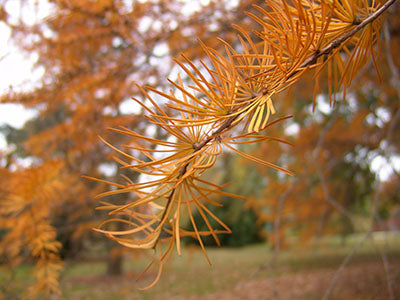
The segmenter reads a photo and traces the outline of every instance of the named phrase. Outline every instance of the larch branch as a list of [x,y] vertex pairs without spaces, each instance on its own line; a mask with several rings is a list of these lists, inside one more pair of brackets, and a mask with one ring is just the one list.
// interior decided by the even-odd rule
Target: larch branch
[[[342,36],[339,37],[333,41],[327,46],[320,50],[315,52],[311,57],[307,58],[299,68],[302,69],[311,66],[315,64],[318,58],[324,55],[328,55],[354,35],[363,28],[375,20],[392,5],[398,0],[389,0],[382,6],[373,13],[363,20],[356,26],[351,30]],[[207,137],[201,142],[192,146],[196,152],[200,150],[213,140],[219,138],[224,131],[233,127],[232,123],[242,115],[240,114],[236,114],[230,117],[229,117],[222,123],[220,127],[215,130],[211,135]],[[189,161],[180,168],[178,179],[184,175],[187,171],[190,161]],[[174,188],[169,196],[167,200],[166,208],[168,208],[172,201],[174,193],[176,188]],[[254,97],[248,99],[250,102],[245,106],[248,107],[253,104],[251,101]],[[295,74],[294,72],[292,76]]]

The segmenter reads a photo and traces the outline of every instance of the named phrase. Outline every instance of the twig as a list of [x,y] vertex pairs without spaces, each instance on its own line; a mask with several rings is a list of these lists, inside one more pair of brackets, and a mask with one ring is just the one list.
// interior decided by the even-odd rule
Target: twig
[[325,201],[332,205],[334,207],[347,217],[354,223],[354,215],[349,211],[332,198],[329,192],[327,184],[320,167],[314,160],[314,165],[316,168],[318,175],[320,179],[324,194]]
[[371,235],[371,229],[363,238],[353,249],[345,258],[342,263],[338,269],[335,273],[331,281],[330,285],[323,298],[323,300],[328,300],[330,297],[334,287],[335,287],[337,281],[346,265],[347,265],[354,255],[358,250],[364,243],[367,238]]
[[372,242],[375,248],[379,253],[381,257],[385,272],[386,277],[387,285],[389,296],[389,300],[395,300],[395,297],[393,287],[393,281],[391,277],[391,271],[390,273],[389,263],[386,252],[374,242],[374,240],[372,237]]
[[[390,0],[366,18],[359,24],[342,36],[334,40],[327,46],[320,50],[315,52],[312,56],[307,59],[301,64],[300,68],[305,68],[314,65],[318,58],[324,55],[328,55],[353,35],[376,19],[397,0]],[[219,139],[224,131],[236,126],[233,122],[241,116],[241,114],[237,114],[227,118],[210,136],[209,136],[199,143],[196,143],[193,147],[195,151],[199,151],[207,145],[211,140]],[[183,176],[186,173],[191,160],[189,160],[179,169],[179,178]],[[166,206],[167,207],[171,204],[176,188],[173,188],[168,198]],[[246,101],[250,101],[245,107],[250,107],[253,103],[251,100],[255,98],[254,96]],[[280,198],[281,210],[283,205],[287,196]],[[280,216],[275,223],[279,231],[280,221]],[[276,252],[279,251],[279,237],[277,243]],[[320,146],[319,144],[315,150],[319,151]],[[279,232],[275,231],[275,235],[279,235]],[[325,131],[320,135],[325,135]]]
[[285,192],[279,199],[277,212],[277,216],[274,223],[274,229],[275,241],[274,254],[270,257],[266,263],[261,266],[250,276],[249,280],[252,279],[262,271],[269,269],[273,266],[273,262],[279,254],[280,244],[279,229],[280,231],[281,216],[284,205],[287,198],[290,194],[301,181],[301,180],[306,174],[306,172],[316,159],[322,149],[325,138],[328,131],[332,126],[337,117],[337,113],[340,107],[340,102],[336,107],[333,114],[331,119],[328,121],[322,129],[317,141],[316,146],[312,153],[311,158],[308,162],[302,173],[296,176],[296,180]]
[[302,68],[311,65],[315,63],[319,57],[330,54],[333,50],[337,48],[343,43],[367,25],[374,21],[376,19],[385,11],[392,5],[397,1],[395,0],[388,0],[383,6],[378,9],[373,13],[366,18],[359,24],[342,36],[331,42],[330,44],[319,51],[314,53],[314,55],[307,59],[301,66]]
[[386,20],[383,26],[383,31],[386,44],[386,56],[388,63],[389,68],[392,74],[391,79],[392,84],[396,90],[398,95],[400,96],[400,76],[399,71],[396,66],[393,59],[391,48],[391,37],[389,27],[388,20]]

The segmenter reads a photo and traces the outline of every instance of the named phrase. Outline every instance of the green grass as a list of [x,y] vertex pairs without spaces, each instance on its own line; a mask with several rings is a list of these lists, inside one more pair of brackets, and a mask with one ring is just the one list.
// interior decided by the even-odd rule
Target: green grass
[[[146,266],[145,256],[138,256],[126,260],[124,265],[125,275],[120,277],[109,277],[104,275],[106,268],[105,262],[84,261],[67,263],[60,285],[63,293],[62,299],[94,299],[98,300],[117,299],[168,299],[179,296],[183,299],[191,295],[201,296],[217,292],[229,291],[239,283],[249,281],[252,274],[272,256],[272,252],[267,245],[260,244],[239,248],[208,248],[207,252],[212,262],[212,266],[209,266],[203,254],[199,248],[184,249],[181,258],[175,253],[165,267],[159,283],[149,291],[139,291],[137,288],[146,284],[155,275],[155,271],[150,271],[148,275],[144,275],[143,281],[136,282],[136,278]],[[281,250],[275,262],[273,276],[300,273],[306,271],[330,268],[335,270],[341,264],[344,258],[362,238],[361,236],[352,236],[345,245],[341,245],[340,239],[329,238],[305,247],[297,247],[290,250]],[[372,244],[370,239],[365,242],[351,261],[352,265],[381,261],[377,247],[383,248],[387,254],[390,262],[400,262],[400,238],[397,234],[386,239],[376,235]],[[29,267],[23,266],[17,270],[15,281],[27,282]],[[271,275],[270,270],[265,270],[257,273],[255,280],[261,280]]]

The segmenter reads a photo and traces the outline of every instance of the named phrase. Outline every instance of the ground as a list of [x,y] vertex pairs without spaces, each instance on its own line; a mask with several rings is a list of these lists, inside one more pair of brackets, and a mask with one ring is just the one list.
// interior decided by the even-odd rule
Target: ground
[[[167,299],[208,300],[233,300],[246,299],[250,300],[267,299],[302,299],[306,300],[318,299],[322,299],[328,288],[336,270],[331,268],[321,269],[322,270],[305,271],[295,274],[289,274],[267,279],[258,279],[241,282],[235,286],[232,290],[218,292],[203,296],[177,297],[167,297]],[[386,282],[386,274],[381,264],[377,263],[369,263],[355,266],[351,266],[345,269],[339,279],[330,299],[347,299],[352,300],[361,299],[365,300],[369,299],[379,300],[390,299]],[[400,271],[400,262],[390,268],[393,274]],[[394,294],[400,296],[400,287],[398,283],[394,288]],[[392,282],[400,281],[399,272],[397,278],[391,278]]]
[[[155,274],[149,273],[142,281],[136,282],[135,278],[145,266],[141,256],[135,256],[127,262],[125,276],[111,277],[101,275],[105,268],[104,263],[86,261],[69,264],[61,282],[63,293],[62,299],[94,299],[98,300],[113,299],[130,299],[214,300],[270,299],[307,300],[322,299],[345,257],[353,248],[356,241],[345,245],[322,244],[317,247],[297,247],[291,250],[282,250],[271,268],[256,272],[272,255],[267,245],[257,245],[240,248],[212,248],[207,251],[213,263],[210,268],[199,249],[194,248],[186,249],[182,257],[174,256],[165,269],[159,283],[150,291],[140,291],[136,290]],[[400,237],[396,236],[390,243],[367,243],[361,247],[340,274],[329,299],[346,300],[370,300],[390,299],[390,292],[393,296],[392,299],[400,299]],[[386,270],[379,249],[383,249],[387,256]]]

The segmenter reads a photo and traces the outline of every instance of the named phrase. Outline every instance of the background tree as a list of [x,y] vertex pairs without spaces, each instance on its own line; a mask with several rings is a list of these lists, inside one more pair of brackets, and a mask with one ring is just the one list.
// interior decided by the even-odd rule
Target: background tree
[[[221,246],[243,246],[249,244],[265,241],[265,224],[255,208],[251,206],[252,202],[233,198],[226,196],[222,196],[220,200],[222,206],[214,206],[210,208],[214,215],[224,222],[232,231],[230,235],[221,235],[220,240]],[[213,177],[217,180],[224,182],[228,182],[232,183],[225,190],[234,194],[239,194],[243,196],[247,199],[252,198],[256,199],[260,197],[259,193],[265,185],[263,184],[264,179],[258,170],[254,168],[254,164],[249,163],[237,158],[233,153],[225,153],[221,160],[221,166],[218,168],[222,175],[214,174]],[[202,222],[202,216],[197,211],[194,215],[194,220],[200,231],[207,231],[207,225]],[[204,245],[216,245],[215,240],[210,236],[205,236],[203,240]],[[219,226],[215,220],[209,220],[212,227]],[[187,239],[187,243],[195,243],[194,239]],[[188,227],[193,231],[193,228],[189,221]],[[221,175],[222,179],[218,179]],[[252,201],[258,203],[257,201]]]

